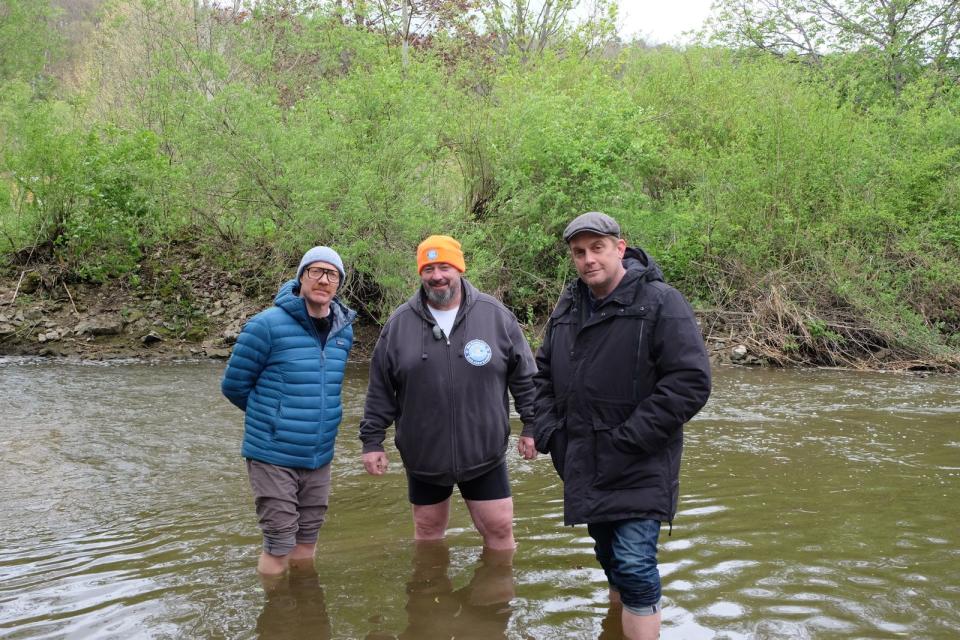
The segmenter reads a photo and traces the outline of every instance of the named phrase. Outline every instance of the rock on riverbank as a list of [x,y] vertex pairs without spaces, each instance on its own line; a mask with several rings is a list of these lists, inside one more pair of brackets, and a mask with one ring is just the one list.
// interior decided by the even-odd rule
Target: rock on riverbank
[[0,353],[11,355],[72,356],[97,359],[127,357],[170,359],[190,357],[226,357],[245,319],[254,312],[255,307],[235,291],[222,300],[200,299],[191,302],[188,321],[170,309],[170,303],[152,295],[84,285],[61,286],[60,291],[45,289],[42,285],[17,291],[17,299],[13,299],[15,289],[5,286],[0,289]]

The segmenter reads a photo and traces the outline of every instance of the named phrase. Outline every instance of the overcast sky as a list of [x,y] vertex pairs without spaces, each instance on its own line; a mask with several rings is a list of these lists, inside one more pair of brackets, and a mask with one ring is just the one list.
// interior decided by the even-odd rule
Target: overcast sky
[[684,31],[699,29],[709,14],[712,0],[621,0],[619,4],[622,24],[622,35],[626,40],[633,36],[640,36],[652,44],[689,42],[689,38],[681,35]]

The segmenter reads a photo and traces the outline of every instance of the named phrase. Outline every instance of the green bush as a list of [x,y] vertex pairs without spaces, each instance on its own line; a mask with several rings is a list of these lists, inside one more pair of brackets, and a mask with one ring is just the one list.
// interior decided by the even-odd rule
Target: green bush
[[129,0],[111,5],[112,19],[101,24],[89,87],[61,101],[7,70],[0,103],[0,235],[7,251],[57,260],[68,276],[100,281],[121,275],[138,282],[137,265],[146,248],[190,237],[213,264],[237,277],[248,291],[262,293],[290,274],[303,250],[317,243],[336,246],[350,267],[344,295],[371,318],[381,320],[417,287],[413,249],[429,233],[447,233],[463,241],[470,276],[480,287],[502,298],[531,328],[543,321],[572,271],[560,233],[572,217],[586,210],[604,210],[619,219],[630,242],[646,249],[696,305],[769,326],[769,350],[814,361],[824,353],[863,355],[882,348],[908,356],[957,357],[960,296],[960,90],[938,71],[913,70],[910,83],[893,94],[876,68],[859,68],[857,53],[832,56],[821,71],[784,59],[700,47],[682,51],[615,45],[589,52],[574,38],[536,55],[493,54],[479,33],[418,40],[404,60],[396,36],[277,2],[257,3],[251,14],[233,16],[181,0]]
[[3,232],[13,250],[25,249],[56,258],[67,272],[76,277],[98,281],[127,272],[134,268],[157,215],[156,199],[163,181],[164,162],[158,151],[158,138],[150,131],[125,132],[109,126],[97,127],[85,132],[67,103],[35,99],[27,85],[13,83],[7,85],[0,103],[0,126],[7,133],[2,157],[4,172],[9,177],[11,188],[4,203]]

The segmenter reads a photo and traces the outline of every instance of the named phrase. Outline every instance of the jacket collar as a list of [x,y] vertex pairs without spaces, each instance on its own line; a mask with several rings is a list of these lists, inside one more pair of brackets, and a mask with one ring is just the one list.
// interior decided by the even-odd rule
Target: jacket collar
[[[642,284],[646,282],[663,281],[662,271],[655,261],[642,249],[635,247],[627,247],[622,262],[626,272],[617,286],[603,301],[603,305],[612,303],[627,306],[633,303],[636,297],[636,289],[638,284]],[[578,308],[586,308],[589,303],[589,289],[579,277],[569,282],[556,307],[551,316],[555,318],[564,315],[572,306]]]
[[[313,331],[313,323],[308,313],[305,300],[299,296],[300,290],[299,280],[293,279],[283,283],[274,299],[274,304],[282,309],[309,332]],[[356,312],[350,309],[340,301],[339,297],[334,297],[330,305],[331,321],[330,336],[334,335],[347,325],[352,323],[356,316]]]

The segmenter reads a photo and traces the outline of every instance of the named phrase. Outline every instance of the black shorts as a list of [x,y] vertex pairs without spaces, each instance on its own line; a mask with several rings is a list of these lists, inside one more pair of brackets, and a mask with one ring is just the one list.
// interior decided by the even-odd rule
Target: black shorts
[[[483,474],[473,479],[457,483],[462,497],[467,500],[478,501],[493,500],[511,497],[506,461],[502,464]],[[453,494],[453,485],[435,485],[415,478],[407,472],[409,501],[414,505],[423,506],[437,504],[445,501]]]

